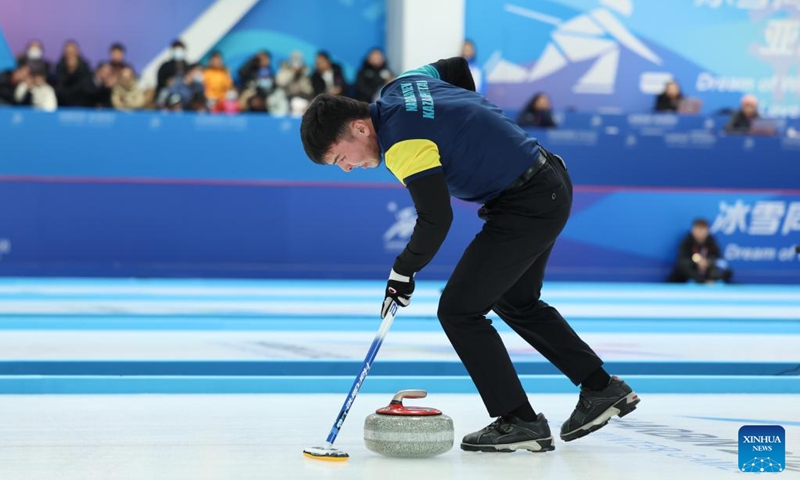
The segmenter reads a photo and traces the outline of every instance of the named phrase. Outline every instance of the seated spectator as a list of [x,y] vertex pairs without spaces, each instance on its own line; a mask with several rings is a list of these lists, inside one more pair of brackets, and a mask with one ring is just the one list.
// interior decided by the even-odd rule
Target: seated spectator
[[668,281],[680,283],[690,281],[711,283],[721,280],[726,282],[730,281],[732,274],[726,263],[721,257],[720,249],[714,238],[709,232],[709,223],[704,219],[695,219],[690,232],[681,243],[678,252],[678,259]]
[[261,50],[247,61],[238,71],[240,84],[243,89],[258,89],[262,91],[262,94],[267,95],[275,88],[275,75],[272,67],[271,58],[271,54],[266,50]]
[[534,95],[518,117],[517,124],[523,127],[548,128],[556,127],[552,114],[549,98],[545,93],[539,92]]
[[381,88],[395,76],[388,67],[382,50],[378,48],[373,48],[368,54],[362,65],[357,75],[355,90],[355,98],[369,103],[375,101]]
[[157,75],[157,83],[155,91],[156,97],[159,97],[162,91],[170,82],[176,78],[181,78],[189,65],[186,60],[186,46],[179,40],[175,40],[171,45],[171,59],[165,62],[159,67]]
[[244,106],[242,109],[244,111],[256,113],[265,113],[269,112],[267,103],[265,98],[259,95],[252,95],[247,99],[243,102]]
[[14,96],[16,104],[23,105],[29,105],[45,111],[55,111],[57,107],[57,98],[54,89],[47,83],[46,72],[43,65],[34,64],[30,66],[30,73],[27,78],[20,82],[16,87]]
[[666,83],[664,92],[658,95],[653,109],[658,112],[678,112],[683,95],[678,84],[673,80],[671,80]]
[[314,73],[311,78],[311,82],[313,87],[315,96],[324,93],[335,95],[342,95],[346,93],[347,85],[343,76],[343,72],[340,65],[332,62],[328,53],[324,51],[319,51],[316,57],[316,68]]
[[216,51],[211,54],[207,67],[204,72],[203,82],[205,86],[205,95],[212,105],[216,102],[223,99],[228,91],[233,87],[233,81],[229,71],[224,64],[221,52]]
[[734,113],[727,125],[724,128],[727,133],[749,133],[753,120],[760,118],[757,109],[758,109],[758,102],[756,97],[752,95],[744,95],[741,100],[740,109]]
[[93,76],[92,89],[89,106],[99,108],[112,108],[111,98],[112,89],[117,82],[118,77],[111,65],[107,62],[99,65]]
[[139,88],[135,73],[131,67],[125,67],[120,72],[117,82],[112,88],[111,102],[114,108],[120,110],[133,110],[142,108],[145,100],[143,92]]
[[27,65],[19,65],[16,69],[0,72],[0,105],[13,105],[17,103],[15,99],[15,92],[18,85],[28,79],[30,74],[30,67]]
[[125,61],[125,57],[126,51],[124,46],[120,43],[115,43],[111,45],[109,52],[110,56],[110,60],[108,63],[114,72],[114,73],[118,77],[123,68],[133,68]]
[[483,69],[477,64],[477,54],[475,45],[473,41],[468,39],[463,42],[461,55],[468,63],[476,88],[477,93],[484,94]]
[[55,80],[55,88],[59,106],[90,106],[90,96],[93,89],[92,81],[93,75],[88,63],[81,55],[78,44],[74,41],[67,41],[64,46],[62,57],[56,65]]
[[290,56],[289,60],[282,63],[276,77],[276,83],[284,92],[289,101],[295,98],[301,98],[309,101],[314,95],[314,91],[309,74],[309,70],[304,61],[302,53],[295,51]]
[[211,110],[212,113],[236,114],[241,111],[238,92],[235,87],[231,86],[231,87],[222,98],[215,102]]
[[200,104],[205,105],[206,103],[203,67],[199,64],[195,64],[188,67],[184,74],[180,79],[176,79],[167,87],[162,92],[157,100],[158,107],[171,107],[167,104],[167,100],[174,99],[174,94],[179,99],[183,110],[202,110],[199,106]]
[[48,60],[44,59],[44,47],[41,41],[34,39],[28,42],[28,44],[24,53],[17,57],[17,65],[20,66],[32,64],[39,64],[40,68],[36,69],[40,71],[43,70],[48,77],[52,71],[51,63]]

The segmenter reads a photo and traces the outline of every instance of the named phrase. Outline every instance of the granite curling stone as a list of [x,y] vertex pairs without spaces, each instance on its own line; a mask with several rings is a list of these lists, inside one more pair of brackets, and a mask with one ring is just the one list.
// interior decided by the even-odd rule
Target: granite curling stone
[[403,398],[426,398],[427,392],[423,390],[403,390],[396,394],[389,405],[368,416],[365,421],[364,432],[364,441],[368,449],[379,454],[391,457],[410,458],[430,457],[442,454],[450,450],[454,443],[454,431],[452,419],[437,409],[423,407],[403,406]]

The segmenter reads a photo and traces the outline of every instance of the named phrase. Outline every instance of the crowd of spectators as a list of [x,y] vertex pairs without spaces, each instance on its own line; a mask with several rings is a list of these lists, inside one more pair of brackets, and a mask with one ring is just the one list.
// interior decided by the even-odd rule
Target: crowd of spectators
[[204,63],[190,63],[187,59],[187,46],[178,39],[169,48],[169,59],[159,66],[153,87],[143,87],[136,71],[126,60],[126,47],[119,42],[110,46],[107,60],[101,61],[94,69],[82,54],[78,42],[71,40],[67,41],[55,66],[45,57],[44,47],[40,41],[32,40],[18,58],[16,68],[0,73],[0,105],[25,105],[48,111],[61,107],[110,108],[121,110],[155,109],[165,111],[188,111],[235,114],[243,111],[301,115],[312,98],[322,93],[345,95],[365,101],[374,101],[381,87],[395,77],[382,50],[375,47],[368,51],[354,81],[348,82],[341,66],[325,51],[318,51],[313,66],[308,65],[302,53],[297,50],[277,64],[266,49],[257,52],[232,74],[221,52],[212,51]]
[[[173,42],[169,51],[169,59],[159,66],[154,87],[143,88],[135,70],[126,60],[126,47],[118,42],[110,46],[107,60],[100,62],[94,69],[82,55],[78,43],[71,40],[64,44],[60,59],[54,66],[46,59],[44,47],[40,41],[32,40],[17,60],[16,68],[0,73],[0,104],[26,105],[49,111],[62,107],[112,108],[122,110],[155,109],[166,111],[190,111],[234,114],[240,112],[267,112],[278,115],[301,115],[313,97],[322,93],[344,95],[370,102],[375,100],[382,86],[394,78],[382,50],[376,47],[368,51],[353,83],[348,82],[341,66],[326,51],[318,51],[312,68],[300,52],[296,51],[276,65],[269,50],[259,50],[239,68],[233,76],[221,52],[212,51],[205,63],[188,63],[186,46],[180,39]],[[523,127],[546,128],[556,127],[550,99],[545,92],[538,92],[524,105],[516,120]],[[700,101],[684,97],[677,81],[671,80],[665,84],[664,91],[656,97],[653,110],[657,112],[678,113],[698,113]],[[731,119],[724,129],[729,133],[770,133],[769,127],[755,127],[754,122],[758,120],[757,99],[750,94],[742,98],[740,109],[732,111]],[[477,50],[473,41],[464,40],[461,54],[468,62],[479,94],[485,91],[484,75],[476,60]]]

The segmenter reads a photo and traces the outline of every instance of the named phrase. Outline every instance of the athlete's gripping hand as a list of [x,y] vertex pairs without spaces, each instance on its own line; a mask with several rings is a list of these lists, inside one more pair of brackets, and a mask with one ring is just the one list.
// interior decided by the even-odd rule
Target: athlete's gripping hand
[[399,274],[392,269],[386,288],[385,298],[382,305],[381,314],[381,318],[385,318],[389,310],[392,301],[396,302],[398,306],[403,307],[408,306],[415,287],[413,276],[405,276]]

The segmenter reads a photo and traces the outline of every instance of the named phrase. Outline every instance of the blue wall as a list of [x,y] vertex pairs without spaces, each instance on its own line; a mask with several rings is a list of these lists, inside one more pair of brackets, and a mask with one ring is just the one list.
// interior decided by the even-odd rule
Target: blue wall
[[[298,136],[299,120],[287,118],[65,110],[50,114],[22,109],[0,109],[0,275],[97,275],[382,278],[407,239],[414,209],[409,196],[384,168],[345,175],[341,170],[314,165],[304,157]],[[566,158],[577,188],[573,216],[551,259],[550,279],[660,281],[667,275],[678,242],[694,216],[705,216],[715,224],[716,235],[727,248],[740,282],[800,282],[800,264],[787,248],[800,242],[800,142],[793,138],[723,137],[717,134],[719,120],[690,117],[597,116],[568,115],[561,119],[565,128],[538,133],[543,144]],[[423,275],[427,278],[445,278],[480,225],[474,205],[455,201],[456,220],[444,248]]]

